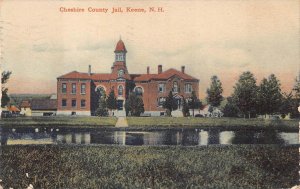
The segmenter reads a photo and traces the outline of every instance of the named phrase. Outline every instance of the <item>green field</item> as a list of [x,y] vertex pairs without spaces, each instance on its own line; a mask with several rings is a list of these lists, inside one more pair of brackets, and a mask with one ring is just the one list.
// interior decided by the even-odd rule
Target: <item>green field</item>
[[[259,119],[228,118],[208,118],[186,117],[182,117],[178,118],[174,117],[127,117],[129,127],[126,129],[135,129],[146,130],[159,129],[182,128],[195,128],[218,127],[224,129],[237,130],[245,128],[254,129],[261,129],[267,127],[273,127],[276,129],[287,131],[298,131],[298,120],[281,120]],[[9,118],[1,119],[0,126],[5,127],[36,127],[41,126],[45,127],[50,126],[58,127],[60,126],[65,127],[67,126],[75,128],[87,128],[91,127],[104,128],[109,128],[116,125],[117,117],[96,117],[92,116],[86,117],[66,116],[66,117],[55,116],[53,117],[27,117]]]
[[0,126],[12,126],[16,127],[21,126],[68,126],[89,127],[94,126],[92,127],[103,126],[115,126],[117,119],[118,118],[112,117],[91,117],[93,116],[88,117],[64,116],[66,117],[54,116],[52,117],[27,117],[7,118],[1,119]]
[[227,128],[229,127],[234,129],[234,127],[265,127],[270,126],[289,129],[298,130],[299,120],[281,120],[259,119],[254,119],[232,118],[209,118],[187,117],[178,117],[180,118],[172,117],[128,117],[127,119],[129,126],[134,127],[192,127],[223,127]]
[[[2,185],[6,188],[10,187],[17,188],[26,188],[29,184],[33,184],[34,188],[289,188],[297,184],[299,167],[298,164],[298,146],[254,145],[217,146],[199,147],[153,147],[105,146],[1,146],[1,167],[0,177],[3,181]],[[26,173],[30,175],[26,178]]]

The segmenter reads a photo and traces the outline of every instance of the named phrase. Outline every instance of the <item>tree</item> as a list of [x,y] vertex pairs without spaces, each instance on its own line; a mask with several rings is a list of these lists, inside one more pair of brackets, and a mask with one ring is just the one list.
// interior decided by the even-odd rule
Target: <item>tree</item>
[[298,77],[298,78],[295,79],[296,82],[293,89],[293,95],[295,99],[294,99],[293,103],[293,107],[291,113],[291,118],[298,118],[299,116],[298,107],[300,104],[300,73]]
[[96,115],[99,116],[108,116],[108,113],[106,99],[106,95],[104,92],[103,94],[99,99],[99,105],[97,109],[96,110]]
[[192,115],[194,116],[194,111],[195,109],[199,109],[202,105],[201,101],[197,98],[195,91],[192,91],[192,92],[191,96],[189,100],[189,104],[188,104],[190,108],[191,108],[193,113]]
[[163,109],[164,108],[168,110],[166,111],[168,116],[171,116],[171,113],[172,111],[177,109],[178,107],[177,103],[176,102],[176,101],[173,96],[172,91],[170,91],[168,96],[167,96],[163,105]]
[[224,116],[225,117],[238,117],[239,111],[238,107],[237,106],[234,102],[233,98],[232,97],[228,97],[227,100],[227,102],[223,110]]
[[243,73],[242,74],[239,79],[234,88],[233,99],[234,102],[242,113],[243,113],[245,119],[246,115],[248,115],[249,119],[252,115],[256,114],[257,96],[257,91],[256,80],[251,72],[248,71]]
[[190,115],[188,103],[187,103],[185,98],[183,98],[182,112],[184,117],[186,117]]
[[212,75],[211,80],[210,88],[207,89],[207,101],[211,106],[216,107],[220,106],[221,102],[222,102],[223,98],[222,94],[223,90],[221,81],[219,80],[217,76],[213,76]]
[[260,114],[264,115],[269,114],[278,113],[280,112],[280,108],[282,104],[282,99],[283,97],[281,92],[280,83],[279,81],[274,74],[272,74],[267,78],[269,79],[264,78],[258,88],[258,110]]
[[291,91],[289,94],[285,93],[283,93],[283,100],[281,105],[280,108],[281,117],[284,118],[289,114],[293,114],[293,109],[295,102],[293,99],[293,96]]
[[9,103],[10,99],[7,93],[8,92],[8,88],[4,87],[4,84],[8,82],[9,79],[12,72],[8,71],[4,71],[3,73],[2,71],[1,82],[2,86],[1,90],[2,94],[1,103],[1,107],[4,107]]
[[114,90],[112,89],[109,94],[108,98],[106,99],[107,107],[109,110],[113,110],[117,109],[117,100],[115,96]]
[[130,112],[132,116],[140,116],[141,113],[144,113],[144,105],[143,101],[142,96],[136,95],[135,93],[131,92],[125,103],[125,109],[127,116],[129,112]]

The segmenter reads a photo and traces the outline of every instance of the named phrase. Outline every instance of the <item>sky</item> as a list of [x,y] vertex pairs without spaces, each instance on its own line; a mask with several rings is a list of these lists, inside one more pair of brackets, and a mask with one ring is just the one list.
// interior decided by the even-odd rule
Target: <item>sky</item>
[[[146,73],[146,67],[150,66],[150,73],[157,73],[157,65],[161,64],[164,70],[171,68],[180,69],[181,65],[185,65],[186,73],[200,79],[199,90],[200,97],[204,98],[212,76],[217,75],[223,84],[224,96],[229,96],[240,74],[245,71],[251,71],[257,79],[257,85],[264,78],[274,73],[281,82],[283,91],[289,92],[292,88],[299,71],[300,59],[300,45],[299,14],[300,4],[298,0],[225,0],[221,1],[207,0],[187,0],[181,1],[157,0],[151,1],[125,0],[121,1],[109,0],[92,1],[52,0],[0,0],[1,11],[0,16],[1,31],[0,40],[2,70],[8,70],[12,71],[11,79],[7,85],[10,93],[56,93],[56,77],[72,71],[87,72],[88,65],[92,65],[92,72],[101,73],[109,73],[114,59],[114,48],[121,35],[127,49],[127,67],[130,73]],[[66,8],[84,8],[86,12],[60,12],[61,7]],[[108,13],[88,12],[88,7],[97,8],[108,8]],[[139,8],[144,8],[147,12],[126,12],[126,7]],[[149,12],[149,7],[162,7],[164,12]],[[123,13],[111,13],[112,7],[119,7],[123,8]]]

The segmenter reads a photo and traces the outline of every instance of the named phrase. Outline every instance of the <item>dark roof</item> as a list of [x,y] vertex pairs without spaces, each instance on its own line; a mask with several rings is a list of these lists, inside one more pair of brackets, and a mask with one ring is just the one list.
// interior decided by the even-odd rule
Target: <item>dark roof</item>
[[23,100],[21,103],[20,107],[22,108],[26,108],[30,107],[30,102],[27,100]]
[[34,110],[57,110],[57,100],[53,99],[32,99],[31,104],[31,109]]

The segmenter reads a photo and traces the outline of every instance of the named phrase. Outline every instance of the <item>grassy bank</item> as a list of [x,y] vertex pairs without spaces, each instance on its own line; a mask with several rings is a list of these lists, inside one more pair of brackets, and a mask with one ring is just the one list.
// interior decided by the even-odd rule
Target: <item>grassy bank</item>
[[[237,130],[244,129],[262,129],[268,127],[272,127],[279,130],[286,131],[290,131],[297,132],[298,128],[299,120],[274,120],[254,119],[232,118],[205,118],[183,117],[178,118],[174,117],[127,117],[127,119],[129,126],[126,130],[141,130],[166,129],[197,128],[205,128],[218,127],[221,129]],[[83,128],[106,128],[117,129],[112,126],[115,126],[117,119],[116,117],[78,117],[74,116],[62,117],[56,116],[58,117],[25,117],[11,118],[1,119],[0,124],[1,127],[40,127],[60,127]]]
[[286,129],[298,130],[299,120],[278,120],[258,119],[254,119],[232,118],[209,118],[187,117],[181,117],[177,118],[173,117],[157,117],[153,118],[149,117],[129,117],[127,118],[129,126],[134,127],[171,127],[175,128],[179,127],[189,127],[193,128],[202,127],[220,127],[234,129],[236,126],[237,128],[244,127],[256,128],[263,127],[274,127]]
[[89,126],[89,127],[110,126],[115,126],[115,124],[117,120],[117,118],[113,117],[83,117],[69,116],[63,117],[55,116],[53,117],[25,117],[9,118],[1,119],[0,126],[12,126],[16,127],[29,126],[62,126],[85,127]]
[[[298,147],[294,146],[289,146],[283,147],[272,145],[250,145],[195,147],[139,147],[117,146],[50,146],[2,146],[0,179],[2,179],[5,188],[11,187],[16,188],[26,188],[30,182],[36,188],[149,188],[189,188],[197,186],[202,186],[202,188],[287,188],[297,184],[299,167],[298,164]],[[29,178],[26,178],[25,173],[29,173]]]

